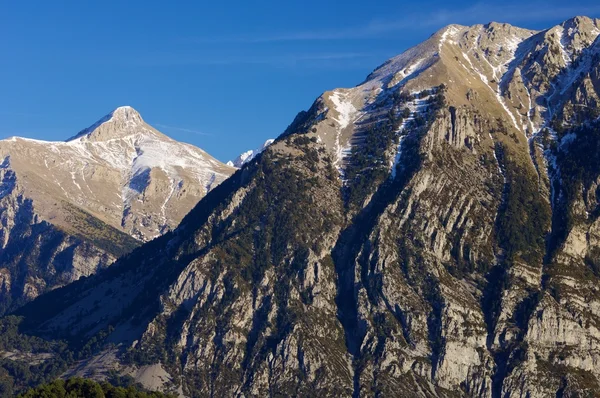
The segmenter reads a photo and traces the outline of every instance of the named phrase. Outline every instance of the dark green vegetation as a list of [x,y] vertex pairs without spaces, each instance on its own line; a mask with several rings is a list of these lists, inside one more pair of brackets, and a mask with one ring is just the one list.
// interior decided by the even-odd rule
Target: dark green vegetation
[[504,196],[504,202],[498,214],[497,225],[499,244],[505,251],[507,258],[512,261],[519,257],[530,264],[541,263],[545,252],[545,239],[550,227],[551,212],[550,205],[541,195],[539,189],[539,183],[533,173],[524,172],[522,164],[518,161],[517,156],[513,153],[503,144],[497,144],[495,151],[503,170],[506,181]]
[[73,226],[74,230],[69,232],[83,240],[87,240],[97,247],[117,257],[127,254],[140,245],[140,242],[129,235],[105,223],[83,210],[64,201],[62,204],[69,214],[67,221]]
[[41,385],[17,396],[20,398],[172,398],[176,396],[157,392],[152,392],[140,391],[138,387],[133,386],[123,387],[116,387],[106,382],[98,383],[91,380],[79,378],[71,378],[67,380],[58,379],[50,383]]
[[[88,358],[106,347],[106,338],[108,334],[106,330],[83,342],[67,341],[57,340],[48,340],[38,337],[20,333],[19,327],[23,318],[12,316],[6,316],[0,320],[0,351],[14,354],[0,359],[0,396],[5,397],[12,396],[27,389],[56,379],[78,360]],[[114,379],[122,384],[127,381],[119,378]]]
[[[73,363],[73,353],[68,350],[65,343],[56,341],[50,342],[37,337],[20,334],[18,328],[21,319],[11,316],[0,319],[0,351],[16,353],[16,358],[0,358],[0,396],[7,397],[20,392],[27,388],[55,379],[66,370],[69,364]],[[18,353],[29,353],[21,358]]]

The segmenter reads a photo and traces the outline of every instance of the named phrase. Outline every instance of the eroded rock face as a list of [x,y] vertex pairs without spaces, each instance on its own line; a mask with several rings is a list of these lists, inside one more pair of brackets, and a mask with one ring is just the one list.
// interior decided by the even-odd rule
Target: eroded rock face
[[198,148],[172,140],[145,124],[138,112],[130,107],[121,107],[66,142],[45,142],[14,137],[0,141],[0,267],[3,271],[2,312],[12,309],[48,290],[92,274],[99,268],[106,268],[118,257],[129,252],[138,245],[175,227],[200,198],[235,170],[219,162]]
[[[299,396],[538,397],[600,394],[598,357],[599,265],[597,190],[600,178],[598,114],[573,110],[598,96],[597,69],[599,21],[577,17],[547,31],[536,32],[499,24],[446,27],[427,41],[380,66],[359,87],[327,91],[272,144],[204,198],[174,230],[119,260],[110,272],[104,272],[54,293],[51,302],[35,301],[23,309],[23,330],[48,338],[87,339],[109,330],[106,343],[122,343],[116,368],[126,374],[160,364],[176,386],[186,396]],[[93,357],[83,363],[102,371]]]

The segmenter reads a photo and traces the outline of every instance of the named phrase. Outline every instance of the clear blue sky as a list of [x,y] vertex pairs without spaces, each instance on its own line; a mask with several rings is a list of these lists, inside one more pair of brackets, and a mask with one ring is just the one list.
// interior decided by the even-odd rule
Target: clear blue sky
[[388,58],[425,39],[441,27],[450,23],[471,24],[498,21],[536,29],[546,28],[575,15],[600,16],[600,4],[597,0],[559,1],[506,1],[482,2],[456,1],[376,1],[377,5],[366,1],[188,1],[18,1],[0,0],[0,138],[16,135],[49,140],[66,139],[120,105],[132,105],[151,124],[174,138],[195,144],[224,161],[281,133],[299,110],[308,108],[316,97],[326,90],[357,85],[376,67]]

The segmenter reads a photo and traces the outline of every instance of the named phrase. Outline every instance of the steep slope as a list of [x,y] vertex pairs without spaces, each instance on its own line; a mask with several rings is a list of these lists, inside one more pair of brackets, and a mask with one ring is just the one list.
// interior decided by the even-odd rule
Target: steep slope
[[188,396],[283,396],[530,397],[600,395],[599,339],[598,201],[599,95],[600,21],[578,16],[546,31],[536,32],[501,24],[445,27],[423,43],[384,63],[357,87],[326,92],[269,147],[206,196],[175,230],[125,256],[107,271],[54,291],[22,308],[20,330],[46,339],[66,339],[82,361],[75,366],[67,360],[70,373],[103,377],[110,369],[129,375],[158,374],[164,389],[178,390]]
[[0,186],[0,262],[2,305],[4,309],[36,296],[46,289],[62,285],[106,266],[144,241],[149,240],[176,226],[201,197],[235,170],[219,162],[198,148],[172,140],[146,124],[133,108],[122,106],[66,142],[47,142],[15,137],[0,141],[0,176],[2,182]]

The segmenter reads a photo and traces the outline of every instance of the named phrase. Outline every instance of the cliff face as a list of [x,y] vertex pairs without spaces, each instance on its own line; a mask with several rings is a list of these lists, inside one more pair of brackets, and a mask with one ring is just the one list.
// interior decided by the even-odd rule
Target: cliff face
[[[598,183],[600,175],[598,121],[600,22],[577,17],[547,31],[535,32],[499,24],[447,27],[422,44],[386,62],[357,87],[326,92],[269,147],[206,196],[183,220],[177,229],[121,258],[108,271],[53,292],[21,309],[23,331],[49,339],[80,341],[100,336],[116,346],[71,368],[71,373],[101,375],[111,369],[135,375],[159,368],[163,389],[172,388],[187,396],[305,396],[538,397],[600,394],[599,337]],[[100,356],[115,355],[116,361],[99,361]]]
[[109,265],[117,258],[141,244],[175,227],[200,198],[235,170],[219,162],[198,148],[172,140],[146,124],[133,108],[122,106],[66,142],[46,142],[15,137],[0,141],[0,235],[1,313],[15,308],[45,291],[89,275]]

